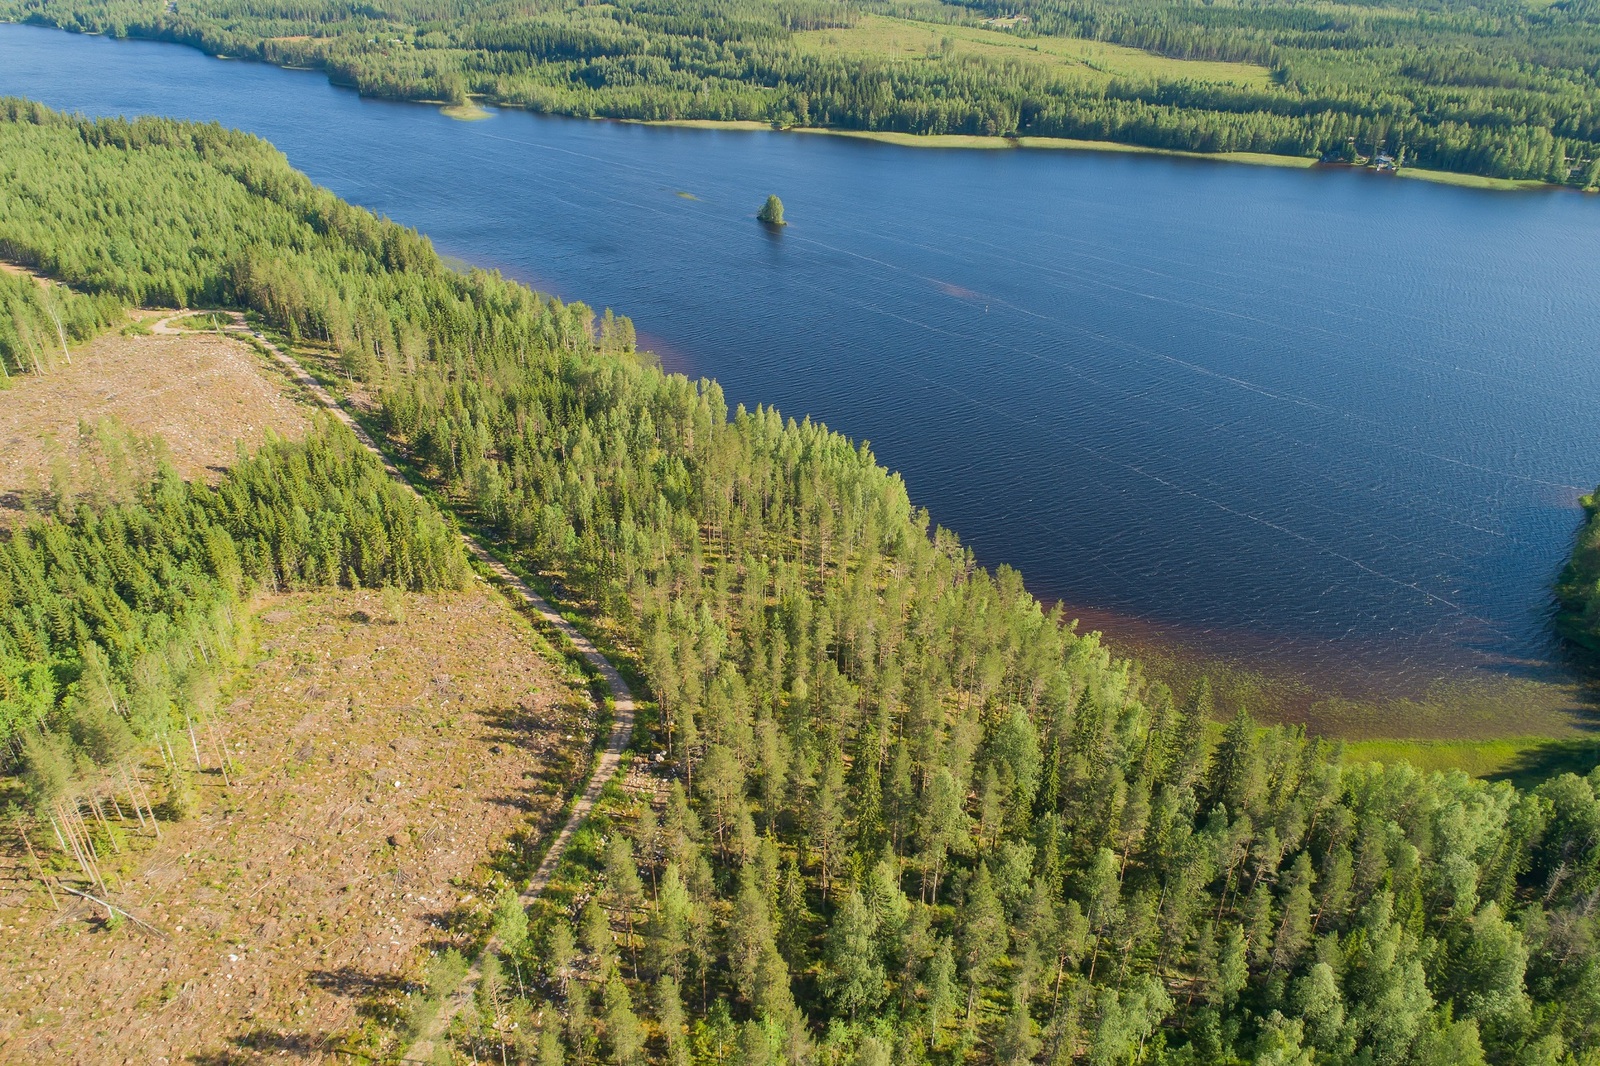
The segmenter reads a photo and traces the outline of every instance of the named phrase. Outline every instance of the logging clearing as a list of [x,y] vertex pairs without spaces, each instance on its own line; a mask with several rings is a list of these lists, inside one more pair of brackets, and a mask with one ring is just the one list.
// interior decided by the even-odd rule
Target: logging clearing
[[240,443],[253,450],[272,432],[292,440],[304,435],[309,411],[267,359],[237,339],[201,332],[148,335],[107,333],[73,351],[71,364],[60,363],[47,373],[14,376],[0,406],[0,528],[17,524],[29,510],[48,511],[65,491],[77,495],[97,489],[102,496],[127,495],[128,485],[117,486],[106,452],[132,459],[123,465],[126,480],[147,481],[156,459],[166,459],[183,477],[213,480],[235,460]]
[[161,939],[127,922],[107,933],[105,907],[63,895],[53,904],[21,859],[0,882],[0,1061],[174,1062],[287,1049],[311,1061],[335,1059],[334,1049],[388,1029],[401,1014],[410,984],[432,950],[465,946],[485,907],[558,816],[571,782],[587,768],[593,706],[580,685],[529,648],[537,638],[501,598],[478,585],[467,591],[395,596],[376,591],[325,591],[265,597],[256,623],[260,652],[217,720],[234,767],[227,780],[201,729],[202,771],[190,773],[196,813],[184,822],[163,821],[162,838],[141,834],[130,810],[123,822],[123,852],[101,856],[109,891],[84,887],[168,934]]

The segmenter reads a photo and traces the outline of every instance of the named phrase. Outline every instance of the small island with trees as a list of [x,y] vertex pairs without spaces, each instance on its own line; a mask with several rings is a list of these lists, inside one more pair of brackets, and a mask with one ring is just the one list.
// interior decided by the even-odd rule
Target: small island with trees
[[769,226],[779,227],[787,225],[784,216],[783,204],[777,195],[769,195],[763,206],[757,214],[757,220]]

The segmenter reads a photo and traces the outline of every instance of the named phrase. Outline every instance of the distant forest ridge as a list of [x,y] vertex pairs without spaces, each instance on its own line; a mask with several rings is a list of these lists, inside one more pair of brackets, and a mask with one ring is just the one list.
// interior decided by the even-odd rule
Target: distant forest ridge
[[1592,188],[1600,179],[1600,4],[1593,0],[1424,0],[1396,5],[1289,0],[1237,5],[1176,3],[1171,0],[988,0],[837,3],[826,0],[710,0],[690,6],[643,0],[588,5],[548,0],[298,0],[0,0],[0,17],[84,31],[179,41],[219,54],[326,70],[332,80],[376,97],[461,103],[476,99],[558,114],[654,120],[739,120],[862,131],[1079,138],[1185,151],[1265,153],[1388,167],[1407,166]]

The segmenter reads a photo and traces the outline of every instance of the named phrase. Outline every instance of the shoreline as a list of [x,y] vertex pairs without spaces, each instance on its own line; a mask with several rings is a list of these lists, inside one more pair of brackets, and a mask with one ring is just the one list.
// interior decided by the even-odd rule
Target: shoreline
[[1261,654],[1261,649],[1240,648],[1230,652],[1180,628],[1143,618],[1062,605],[1067,617],[1076,619],[1079,634],[1100,633],[1101,645],[1116,659],[1127,661],[1144,681],[1165,684],[1183,702],[1201,677],[1209,679],[1219,712],[1246,708],[1259,723],[1297,727],[1342,746],[1346,763],[1405,760],[1425,773],[1455,769],[1486,779],[1518,778],[1557,766],[1587,773],[1600,759],[1600,741],[1591,730],[1599,707],[1592,677],[1552,665],[1520,670],[1514,663],[1485,663],[1397,684],[1351,684],[1354,674],[1337,663],[1308,663],[1289,651]]
[[[920,134],[813,127],[776,128],[769,122],[750,120],[688,119],[655,120],[599,115],[590,118],[634,125],[751,132],[788,132],[840,137],[908,147],[994,151],[1008,149],[1090,151],[1150,155],[1215,162],[1309,170],[1323,164],[1309,157],[1246,152],[1213,153],[1137,145],[1120,142],[1051,137],[949,134]],[[322,71],[332,85],[353,89],[363,98],[438,107],[449,117],[462,121],[476,121],[492,117],[485,107],[521,110],[534,114],[561,115],[557,112],[540,112],[514,101],[504,101],[488,96],[469,97],[466,104],[441,108],[442,102],[395,96],[369,95],[335,80],[325,66],[302,67],[255,57],[212,55],[217,59],[259,62],[285,70]],[[1573,188],[1533,179],[1512,179],[1410,167],[1394,172],[1394,176],[1480,190],[1522,192]],[[0,20],[0,24],[30,26],[110,39],[142,40],[188,47],[209,55],[202,46],[171,37],[128,35],[120,38],[91,30],[72,30],[50,22]]]
[[[1220,163],[1308,170],[1336,165],[1322,163],[1315,158],[1250,152],[1205,152],[1130,144],[1122,142],[1053,137],[952,134],[921,134],[814,127],[774,128],[770,123],[750,120],[683,119],[651,120],[595,116],[599,119],[643,126],[741,132],[789,133],[837,137],[911,148],[986,151],[1021,150],[1046,151],[1082,151],[1157,156]],[[1559,190],[1569,188],[1534,179],[1510,179],[1406,166],[1392,176],[1455,186],[1495,191]],[[494,104],[499,107],[521,108],[517,105]]]
[[439,104],[441,113],[447,117],[457,121],[472,122],[486,120],[492,117],[492,113],[473,100],[469,100],[463,104]]
[[[1234,700],[1271,720],[1307,725],[1320,735],[1342,737],[1358,751],[1408,752],[1415,765],[1452,761],[1492,772],[1537,746],[1573,743],[1577,735],[1573,712],[1600,712],[1600,701],[1580,700],[1575,692],[1559,684],[1518,685],[1501,678],[1455,688],[1376,698],[1339,692],[1295,673],[1264,670],[1242,658],[1225,657],[1163,636],[1144,642],[1121,626],[1097,625],[1118,657],[1136,658],[1152,676],[1188,681],[1196,672],[1213,675],[1218,688],[1231,690]],[[1112,151],[1304,169],[1320,165],[1312,159],[1245,153],[1199,153],[1059,138],[1017,138],[891,134],[799,127],[786,132],[824,134],[912,147]],[[608,118],[603,121],[746,132],[780,132],[767,123],[694,120],[656,122]],[[471,99],[460,109],[482,119],[493,115]],[[456,108],[441,100],[406,100],[439,108],[447,117]],[[1513,188],[1541,184],[1504,182]],[[1473,713],[1462,716],[1463,704]]]

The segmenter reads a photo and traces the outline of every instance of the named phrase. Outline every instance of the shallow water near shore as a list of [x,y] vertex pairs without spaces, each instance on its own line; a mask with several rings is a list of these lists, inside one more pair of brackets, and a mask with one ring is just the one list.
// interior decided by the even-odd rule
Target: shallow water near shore
[[[1547,730],[1582,713],[1578,682],[1549,631],[1550,588],[1581,518],[1575,500],[1600,478],[1600,199],[1575,194],[1486,192],[1335,170],[1296,170],[1092,152],[918,150],[832,137],[654,127],[493,111],[485,121],[457,122],[430,107],[365,100],[314,73],[217,60],[181,46],[86,37],[32,27],[0,26],[0,91],[95,115],[152,113],[223,122],[268,137],[314,179],[346,198],[428,233],[443,253],[512,274],[544,290],[629,314],[669,368],[719,379],[731,403],[768,403],[871,442],[881,462],[904,473],[913,498],[972,545],[983,564],[1018,566],[1032,590],[1116,637],[1190,664],[1216,662],[1324,697],[1425,696],[1444,685],[1547,686]],[[752,217],[769,192],[783,197],[790,226],[770,234]],[[1363,731],[1408,733],[1405,707]]]

